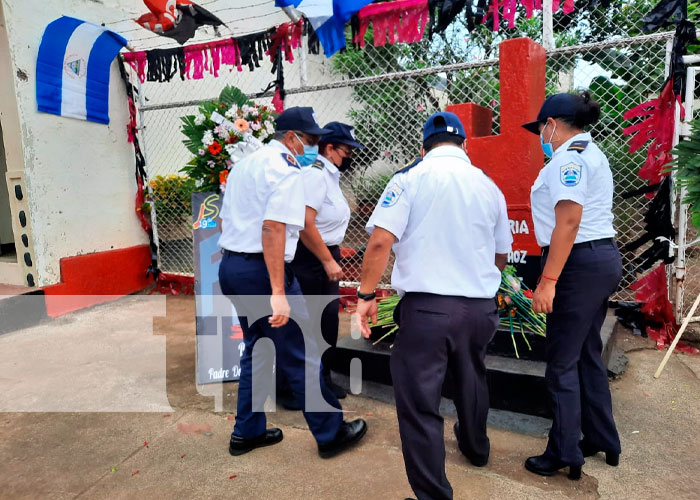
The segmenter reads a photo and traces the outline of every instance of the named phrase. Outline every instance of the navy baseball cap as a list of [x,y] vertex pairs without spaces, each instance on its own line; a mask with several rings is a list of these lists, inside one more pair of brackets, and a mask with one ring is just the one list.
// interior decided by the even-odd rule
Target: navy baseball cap
[[303,132],[312,135],[322,136],[330,133],[330,130],[320,127],[317,121],[312,107],[291,107],[282,112],[275,120],[277,130],[286,131],[290,130]]
[[525,129],[539,136],[539,125],[545,122],[549,118],[567,118],[571,119],[575,118],[577,112],[580,108],[581,104],[581,98],[577,95],[566,93],[560,93],[549,97],[544,102],[539,112],[536,120],[522,125]]
[[321,142],[326,143],[336,143],[345,144],[362,150],[364,146],[356,140],[353,130],[353,127],[341,122],[334,121],[325,125],[324,129],[332,131],[328,134],[323,136]]
[[466,139],[466,134],[463,126],[456,114],[449,112],[437,112],[430,116],[425,123],[423,133],[423,139],[424,143],[431,136],[441,133],[448,133]]

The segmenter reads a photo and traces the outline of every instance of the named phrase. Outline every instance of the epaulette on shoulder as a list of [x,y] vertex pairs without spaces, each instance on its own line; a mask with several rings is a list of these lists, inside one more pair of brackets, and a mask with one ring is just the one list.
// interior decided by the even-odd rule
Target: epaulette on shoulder
[[291,154],[285,153],[281,153],[282,158],[283,158],[288,165],[295,168],[300,168],[300,167],[296,160]]
[[316,168],[320,170],[322,170],[324,169],[324,165],[322,161],[318,160],[317,160],[313,162],[311,166]]
[[571,143],[569,147],[568,146],[567,151],[575,151],[579,153],[582,153],[586,148],[590,141],[580,140],[579,141],[575,141]]
[[402,173],[404,173],[408,171],[420,163],[424,159],[420,158],[418,158],[414,160],[414,161],[407,165],[403,168],[396,172],[397,174]]

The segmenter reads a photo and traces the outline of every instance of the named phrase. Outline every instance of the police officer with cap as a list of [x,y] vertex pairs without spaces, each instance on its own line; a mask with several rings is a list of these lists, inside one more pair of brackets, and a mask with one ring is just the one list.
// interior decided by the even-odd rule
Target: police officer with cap
[[607,371],[601,359],[602,345],[600,331],[608,309],[608,300],[619,284],[622,271],[621,258],[614,240],[612,204],[613,180],[607,158],[583,129],[599,120],[600,108],[587,91],[580,95],[561,93],[546,99],[535,121],[522,125],[529,131],[540,136],[543,151],[550,160],[540,172],[531,190],[531,205],[536,238],[543,251],[543,269],[533,300],[534,312],[547,313],[546,336],[546,379],[551,398],[553,421],[545,454],[528,458],[524,467],[537,474],[550,475],[568,466],[570,479],[579,479],[585,458],[605,451],[607,464],[618,465],[621,447],[613,416]]
[[496,331],[498,320],[495,298],[512,241],[504,196],[496,185],[483,171],[471,164],[466,152],[465,130],[457,116],[448,112],[432,114],[425,124],[420,159],[396,173],[387,186],[366,227],[371,234],[364,258],[357,310],[364,337],[371,335],[368,319],[377,320],[376,286],[387,264],[392,246],[395,254],[392,285],[402,297],[394,314],[399,330],[393,346],[390,364],[405,465],[409,482],[418,499],[452,499],[452,489],[445,475],[444,423],[439,411],[441,389],[448,370],[454,382],[454,400],[459,420],[454,429],[461,452],[476,466],[487,465],[490,448],[486,425],[489,403],[485,362],[486,347]]
[[[352,126],[339,122],[331,122],[323,127],[331,132],[320,137],[319,157],[311,166],[302,168],[304,183],[306,206],[305,228],[300,232],[300,238],[292,266],[304,295],[339,296],[339,281],[344,276],[340,264],[340,244],[343,240],[350,220],[350,207],[340,187],[340,173],[350,169],[354,150],[365,147],[355,139]],[[339,300],[333,300],[322,312],[321,329],[324,340],[332,347],[323,354],[323,375],[327,385],[339,399],[345,398],[346,393],[343,388],[332,382],[330,375],[330,364],[334,349],[337,343],[339,320],[338,316]]]
[[[253,348],[258,339],[267,338],[274,342],[278,370],[283,371],[299,404],[305,404],[305,368],[308,363],[321,369],[319,356],[305,356],[305,340],[298,325],[289,321],[290,307],[287,296],[299,303],[301,289],[288,264],[293,258],[300,230],[305,226],[305,197],[300,164],[311,164],[315,159],[319,137],[330,132],[318,126],[311,107],[294,107],[283,112],[276,120],[275,140],[235,164],[229,176],[222,206],[222,232],[219,242],[224,254],[220,265],[219,280],[223,294],[234,297],[234,306],[240,310],[246,309],[236,302],[247,296],[269,296],[272,314],[249,324],[246,317],[238,317],[243,331],[245,349],[242,355],[236,421],[230,441],[229,451],[233,455],[240,455],[259,447],[276,444],[282,440],[282,431],[276,428],[266,429],[265,413],[253,411],[252,376]],[[317,442],[319,454],[325,458],[335,455],[360,439],[366,433],[366,423],[360,419],[349,422],[342,421],[342,412],[310,412],[303,412],[308,425]],[[330,405],[340,410],[338,400],[320,379],[321,393]]]

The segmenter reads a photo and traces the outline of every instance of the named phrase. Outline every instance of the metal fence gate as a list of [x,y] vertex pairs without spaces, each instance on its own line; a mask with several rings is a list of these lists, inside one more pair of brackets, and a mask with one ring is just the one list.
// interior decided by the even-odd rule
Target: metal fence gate
[[[352,218],[343,246],[356,249],[358,258],[346,261],[346,276],[349,281],[357,280],[362,251],[367,241],[364,225],[390,176],[415,157],[420,146],[423,122],[432,113],[451,103],[471,102],[493,109],[492,131],[499,133],[499,73],[497,45],[488,53],[460,50],[460,44],[446,43],[442,39],[415,43],[352,49],[328,59],[306,54],[303,46],[294,64],[285,65],[287,88],[286,106],[313,106],[321,124],[337,119],[354,125],[358,137],[367,147],[356,157],[354,170],[341,179],[352,210]],[[614,213],[619,242],[623,245],[641,235],[648,202],[644,197],[623,200],[620,194],[644,186],[636,174],[645,159],[645,150],[634,155],[628,155],[622,114],[633,106],[658,95],[669,65],[671,32],[652,35],[624,38],[586,45],[565,47],[547,51],[547,94],[589,88],[602,107],[603,117],[592,131],[595,140],[608,157],[615,181]],[[143,143],[153,195],[161,271],[170,273],[193,274],[190,186],[178,172],[190,158],[183,144],[179,117],[196,112],[198,101],[216,98],[225,85],[234,85],[253,97],[273,78],[264,67],[252,73],[233,72],[202,80],[164,83],[146,83],[142,86],[140,108]],[[687,295],[694,297],[700,290],[700,253],[686,249]],[[632,300],[628,286],[638,278],[631,263],[634,255],[625,254],[623,258],[625,272],[616,299]],[[271,96],[255,99],[259,103],[270,104]],[[388,273],[382,283],[388,283]]]

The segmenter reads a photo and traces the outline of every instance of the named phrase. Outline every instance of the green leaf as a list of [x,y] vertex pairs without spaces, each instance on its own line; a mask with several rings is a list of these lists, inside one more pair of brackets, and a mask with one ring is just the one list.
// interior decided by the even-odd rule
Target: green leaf
[[219,103],[226,104],[227,107],[231,107],[234,104],[240,107],[244,105],[251,105],[253,104],[248,98],[241,90],[236,87],[232,86],[226,86],[221,92],[219,98]]

